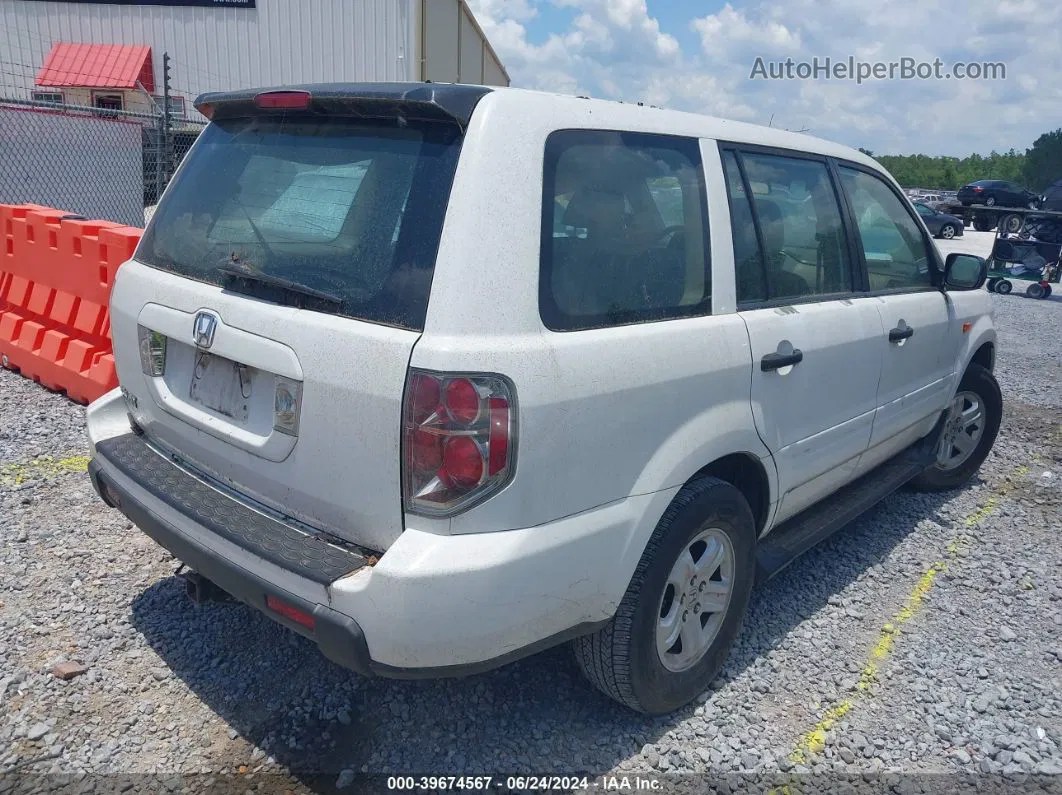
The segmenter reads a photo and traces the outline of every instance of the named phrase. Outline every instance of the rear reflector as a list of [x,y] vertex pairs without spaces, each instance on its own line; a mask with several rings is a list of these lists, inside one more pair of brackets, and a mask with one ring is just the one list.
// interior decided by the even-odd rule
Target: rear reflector
[[304,109],[310,106],[311,98],[311,93],[303,91],[277,91],[275,92],[264,92],[255,96],[254,103],[258,108],[267,109]]
[[159,377],[164,375],[167,349],[167,337],[163,334],[138,324],[137,328],[142,372],[146,375],[152,377]]
[[315,628],[315,620],[314,616],[291,605],[271,595],[267,595],[266,600],[266,604],[269,609],[286,618],[312,630]]

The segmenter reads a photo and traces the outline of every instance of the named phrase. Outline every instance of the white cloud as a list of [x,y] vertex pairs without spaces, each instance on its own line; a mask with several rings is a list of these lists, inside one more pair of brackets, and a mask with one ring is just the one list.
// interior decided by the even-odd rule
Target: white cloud
[[791,30],[785,25],[769,18],[761,22],[750,21],[743,12],[737,11],[728,3],[718,13],[691,20],[690,27],[700,35],[702,49],[710,57],[729,50],[737,44],[744,45],[753,45],[760,48],[765,52],[791,52],[798,51],[801,45],[801,38],[798,31]]
[[[774,116],[774,126],[811,129],[811,133],[880,152],[970,153],[1025,147],[1058,122],[1057,109],[1062,102],[1062,82],[1055,79],[1058,60],[1057,30],[1062,26],[1062,4],[1030,0],[968,0],[960,5],[942,0],[732,0],[712,14],[693,13],[678,23],[670,16],[667,30],[644,0],[468,0],[512,77],[514,85],[632,100],[766,124]],[[1006,81],[851,81],[823,80],[766,81],[748,79],[755,58],[809,60],[814,56],[890,62],[905,57],[926,61],[1005,62]],[[540,31],[546,3],[573,11],[563,28],[529,37],[528,29]]]

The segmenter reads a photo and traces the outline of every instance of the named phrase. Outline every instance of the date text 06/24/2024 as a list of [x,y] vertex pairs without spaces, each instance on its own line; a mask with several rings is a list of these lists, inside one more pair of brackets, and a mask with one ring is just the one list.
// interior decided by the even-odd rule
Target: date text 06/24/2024
[[443,790],[466,791],[483,791],[494,789],[518,792],[543,791],[555,791],[562,792],[599,790],[604,791],[659,791],[662,783],[654,778],[639,776],[604,776],[598,777],[550,775],[515,775],[502,778],[493,776],[390,776],[387,780],[387,789],[394,791],[436,791]]

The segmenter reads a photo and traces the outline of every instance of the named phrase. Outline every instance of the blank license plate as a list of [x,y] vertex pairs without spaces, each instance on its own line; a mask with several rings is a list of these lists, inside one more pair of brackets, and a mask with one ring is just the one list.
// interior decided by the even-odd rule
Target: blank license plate
[[195,365],[189,391],[191,401],[239,422],[246,422],[256,374],[255,369],[209,353],[197,352]]

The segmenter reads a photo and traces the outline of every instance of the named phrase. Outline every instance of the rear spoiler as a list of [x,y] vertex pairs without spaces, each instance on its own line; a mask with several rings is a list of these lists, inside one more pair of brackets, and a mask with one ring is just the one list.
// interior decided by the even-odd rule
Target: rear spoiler
[[353,116],[368,118],[394,118],[455,123],[464,131],[479,100],[492,90],[487,87],[455,84],[411,83],[347,83],[343,84],[311,84],[226,92],[202,93],[194,102],[196,109],[210,120],[255,115],[266,111],[255,102],[258,95],[280,93],[301,93],[310,95],[304,112]]

